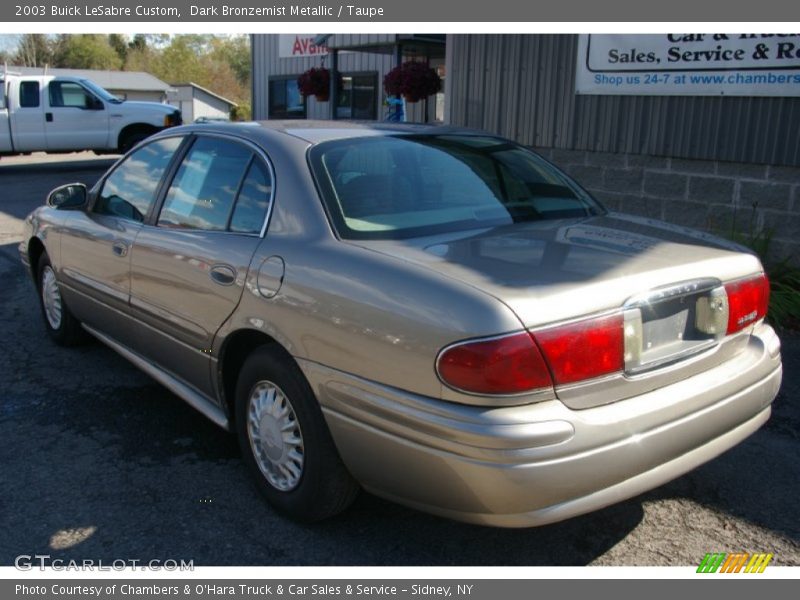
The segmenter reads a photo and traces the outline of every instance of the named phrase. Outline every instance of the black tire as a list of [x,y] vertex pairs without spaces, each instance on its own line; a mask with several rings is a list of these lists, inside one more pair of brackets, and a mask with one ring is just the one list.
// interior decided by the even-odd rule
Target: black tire
[[[38,261],[37,270],[37,288],[40,306],[46,330],[51,339],[61,346],[74,346],[85,341],[86,335],[79,322],[74,316],[61,296],[57,280],[48,256],[44,252]],[[45,297],[51,293],[51,301],[58,304],[58,316],[52,314],[48,315]]]
[[[345,510],[357,496],[359,487],[342,462],[336,449],[313,391],[297,365],[289,358],[280,355],[268,346],[262,346],[247,358],[240,372],[236,389],[236,432],[244,460],[254,476],[257,488],[272,506],[282,513],[298,521],[311,522],[322,520]],[[283,423],[290,427],[295,423],[297,428],[286,433],[292,439],[300,439],[301,445],[293,448],[302,458],[299,479],[292,485],[287,481],[270,482],[270,477],[276,478],[275,474],[269,474],[265,469],[278,469],[275,463],[262,457],[260,461],[264,468],[260,467],[257,447],[280,453],[282,457],[288,456],[286,438],[281,438],[282,448],[278,448],[274,437],[264,442],[251,442],[250,431],[254,430],[248,417],[250,400],[261,391],[270,389],[270,383],[277,391],[275,397],[284,396],[290,410],[284,404],[278,403],[288,414]],[[267,420],[264,429],[271,425],[278,427],[281,423],[276,419],[274,423]],[[276,427],[272,433],[285,431]],[[283,482],[287,489],[278,489]]]

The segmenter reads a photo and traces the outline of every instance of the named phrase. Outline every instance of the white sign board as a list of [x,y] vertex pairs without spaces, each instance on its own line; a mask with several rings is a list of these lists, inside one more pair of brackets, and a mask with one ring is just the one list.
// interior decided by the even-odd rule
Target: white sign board
[[579,35],[575,93],[605,95],[800,96],[800,34],[645,34],[639,35],[617,34]]
[[328,54],[328,49],[326,45],[318,45],[313,42],[319,34],[279,34],[279,58],[296,58],[324,56]]

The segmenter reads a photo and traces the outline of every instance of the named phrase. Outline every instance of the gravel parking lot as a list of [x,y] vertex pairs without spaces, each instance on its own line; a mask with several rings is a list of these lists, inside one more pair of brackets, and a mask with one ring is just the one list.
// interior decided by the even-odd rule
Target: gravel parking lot
[[32,283],[20,264],[16,249],[21,221],[57,184],[75,181],[93,184],[114,159],[72,154],[67,157],[0,159],[0,337],[3,341],[0,368],[0,564],[11,565],[19,554],[45,554],[64,559],[193,559],[196,565],[696,565],[706,552],[772,552],[774,565],[800,565],[800,520],[796,509],[800,486],[800,337],[784,335],[784,384],[771,421],[748,441],[707,465],[659,489],[608,509],[563,523],[529,530],[500,530],[460,524],[432,517],[362,494],[350,510],[334,520],[312,526],[299,526],[278,516],[258,497],[241,462],[235,440],[104,346],[96,342],[74,349],[58,348],[46,337]]

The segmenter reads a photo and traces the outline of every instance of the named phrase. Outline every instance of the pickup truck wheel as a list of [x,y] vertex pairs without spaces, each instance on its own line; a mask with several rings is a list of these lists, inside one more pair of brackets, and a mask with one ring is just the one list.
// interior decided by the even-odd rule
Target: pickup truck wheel
[[58,344],[64,346],[72,346],[84,341],[85,335],[79,321],[73,315],[61,296],[60,290],[54,271],[47,255],[43,253],[38,264],[38,282],[39,298],[46,329],[50,337]]
[[151,135],[150,133],[142,131],[135,131],[126,134],[121,139],[119,145],[119,153],[125,154],[140,142]]
[[343,511],[356,497],[359,487],[340,459],[317,401],[303,374],[292,360],[280,356],[263,346],[252,353],[241,368],[236,390],[236,430],[244,460],[255,477],[257,487],[273,507],[294,519],[309,522],[321,520]]

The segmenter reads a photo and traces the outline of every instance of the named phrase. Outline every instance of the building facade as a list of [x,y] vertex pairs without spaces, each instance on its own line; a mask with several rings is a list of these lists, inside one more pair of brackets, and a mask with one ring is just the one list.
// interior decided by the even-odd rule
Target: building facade
[[[713,89],[695,92],[576,93],[584,58],[585,35],[473,35],[447,34],[443,50],[444,65],[436,64],[446,76],[439,114],[445,123],[487,130],[532,147],[570,173],[609,208],[729,235],[771,235],[770,252],[774,259],[788,258],[800,264],[800,98],[796,92],[772,92],[756,85],[753,95],[721,95]],[[320,64],[320,58],[281,58],[276,35],[254,35],[253,40],[253,103],[255,119],[280,117],[274,91],[309,67]],[[396,51],[401,36],[336,35],[327,37],[329,49],[341,48],[338,59],[342,72],[372,72],[379,82],[390,67],[410,57]],[[300,118],[352,118],[346,111],[333,112],[330,104],[311,101],[295,108]],[[692,43],[704,38],[700,36],[674,36],[678,57],[703,58],[704,54],[691,51]],[[800,59],[786,51],[786,59],[775,73],[796,73],[800,85]],[[429,101],[427,109],[417,107],[408,113],[409,121],[434,122]],[[664,75],[640,67],[642,81],[663,81]],[[796,43],[790,38],[775,41],[778,51]],[[629,60],[649,60],[646,54],[632,49]],[[370,93],[382,97],[381,87],[372,87]],[[723,47],[726,42],[713,42],[708,48]],[[666,72],[676,82],[680,76]],[[606,76],[598,69],[598,81]],[[741,78],[753,78],[747,70]]]
[[199,119],[222,120],[229,120],[231,111],[236,105],[236,103],[194,83],[173,83],[167,94],[167,103],[181,110],[184,122],[190,123]]
[[[256,34],[251,37],[253,63],[252,74],[253,87],[252,102],[253,118],[257,120],[289,118],[383,120],[388,111],[382,84],[384,76],[399,62],[410,60],[423,60],[443,73],[445,53],[445,35],[431,36],[388,34]],[[335,70],[342,80],[335,97],[320,102],[313,96],[302,99],[297,84],[298,77],[309,68],[322,66]],[[444,121],[444,93],[428,100],[406,105],[407,120],[418,122]]]

